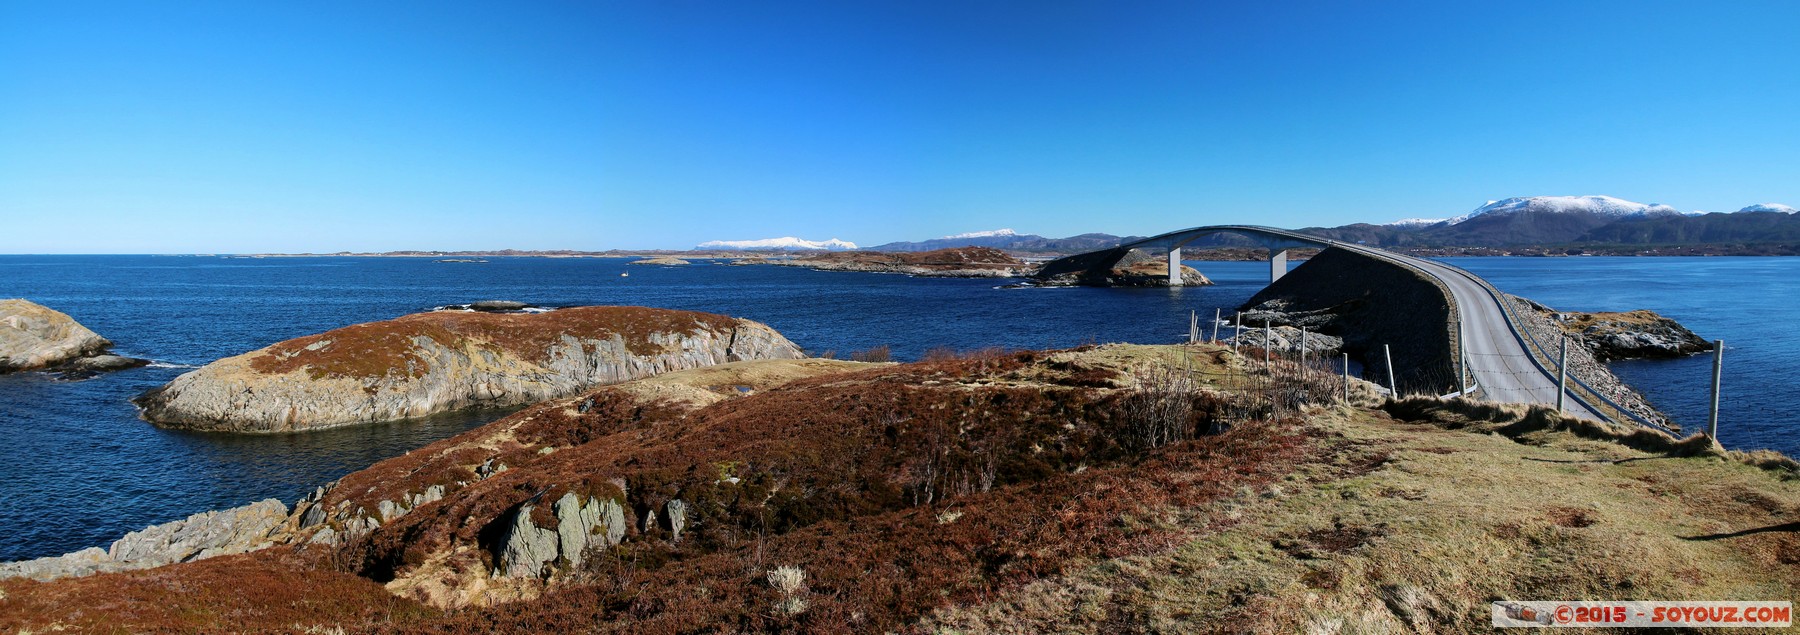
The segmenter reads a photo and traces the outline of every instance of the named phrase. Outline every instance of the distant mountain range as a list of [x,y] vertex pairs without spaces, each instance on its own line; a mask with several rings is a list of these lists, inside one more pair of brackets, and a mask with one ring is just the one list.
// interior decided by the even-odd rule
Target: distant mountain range
[[[1800,216],[1793,207],[1775,203],[1752,204],[1732,213],[1681,212],[1667,205],[1639,203],[1609,196],[1533,196],[1490,201],[1468,213],[1452,218],[1408,219],[1382,224],[1358,223],[1335,227],[1308,227],[1298,231],[1345,241],[1398,249],[1477,248],[1624,248],[1631,247],[1785,245],[1781,253],[1800,250]],[[990,247],[1023,254],[1073,254],[1107,248],[1143,237],[1092,233],[1062,238],[1051,238],[1004,229],[966,233],[915,242],[893,242],[866,248],[871,251],[907,252],[971,246]],[[715,241],[701,244],[697,249],[774,250],[855,250],[856,244],[834,239],[816,242],[789,237],[750,241]],[[1233,235],[1217,235],[1189,243],[1193,247],[1255,247],[1254,241]],[[1239,218],[1195,219],[1194,224],[1241,222]]]

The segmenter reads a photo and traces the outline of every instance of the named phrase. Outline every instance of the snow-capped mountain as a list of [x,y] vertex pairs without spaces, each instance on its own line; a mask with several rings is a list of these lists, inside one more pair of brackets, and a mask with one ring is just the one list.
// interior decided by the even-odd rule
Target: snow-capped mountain
[[710,241],[699,244],[695,249],[774,250],[854,250],[858,248],[856,244],[834,238],[823,241],[812,241],[794,237],[783,237],[756,240]]
[[1458,224],[1473,218],[1486,215],[1501,215],[1529,211],[1533,212],[1574,213],[1586,212],[1606,217],[1619,218],[1636,216],[1673,215],[1680,213],[1670,206],[1658,204],[1645,204],[1602,195],[1584,196],[1547,196],[1515,197],[1489,202],[1469,213],[1449,220],[1449,224]]
[[975,238],[1010,237],[1019,236],[1012,228],[972,232],[940,237],[938,240],[951,240]]
[[1738,212],[1775,212],[1793,214],[1797,212],[1796,208],[1787,205],[1776,203],[1761,203],[1744,207]]

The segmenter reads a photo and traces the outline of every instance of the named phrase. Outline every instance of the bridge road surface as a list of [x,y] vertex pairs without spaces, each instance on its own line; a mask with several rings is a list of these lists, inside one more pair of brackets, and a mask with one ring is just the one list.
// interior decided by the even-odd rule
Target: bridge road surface
[[[1460,333],[1469,358],[1468,368],[1489,402],[1556,404],[1558,390],[1555,378],[1532,362],[1530,354],[1510,326],[1497,299],[1465,272],[1430,260],[1381,251],[1380,255],[1416,266],[1445,285],[1452,293],[1461,317]],[[1565,413],[1593,420],[1607,420],[1571,396],[1565,402]]]
[[[1175,237],[1220,231],[1257,234],[1343,249],[1379,259],[1410,265],[1443,283],[1452,295],[1461,319],[1459,330],[1468,359],[1468,368],[1486,401],[1507,403],[1531,403],[1555,405],[1558,394],[1555,369],[1537,367],[1518,333],[1513,330],[1500,304],[1503,300],[1490,293],[1472,274],[1438,262],[1356,244],[1327,239],[1273,227],[1240,225],[1226,225],[1195,228],[1173,232],[1121,246],[1128,247],[1159,243]],[[1608,420],[1571,395],[1565,401],[1564,412],[1575,416],[1600,421]]]

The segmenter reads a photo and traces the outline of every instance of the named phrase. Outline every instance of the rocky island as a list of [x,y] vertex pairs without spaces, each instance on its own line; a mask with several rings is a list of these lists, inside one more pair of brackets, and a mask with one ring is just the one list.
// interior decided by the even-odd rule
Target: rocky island
[[1031,265],[1000,250],[986,247],[961,247],[921,252],[879,252],[869,251],[827,252],[796,257],[791,259],[769,260],[767,264],[802,267],[825,271],[847,271],[902,274],[926,277],[1016,277],[1028,274]]
[[150,363],[146,360],[107,354],[113,343],[65,314],[23,299],[0,299],[0,374],[30,370],[44,370],[59,373],[63,378],[76,379],[89,377],[100,372],[138,367]]
[[517,405],[565,396],[594,385],[614,383],[674,370],[750,359],[790,359],[804,356],[796,345],[762,323],[712,314],[633,307],[599,306],[561,309],[544,313],[429,312],[352,326],[287,341],[208,364],[136,399],[144,418],[159,425],[198,430],[241,432],[283,432],[417,417],[465,407]]

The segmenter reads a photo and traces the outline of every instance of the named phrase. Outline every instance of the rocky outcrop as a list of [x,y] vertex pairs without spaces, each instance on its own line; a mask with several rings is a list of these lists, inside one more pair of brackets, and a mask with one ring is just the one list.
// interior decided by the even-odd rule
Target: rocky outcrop
[[664,256],[662,257],[655,257],[638,260],[626,263],[632,265],[650,265],[673,266],[683,266],[692,264],[687,260],[670,256]]
[[804,267],[824,271],[845,271],[901,274],[925,277],[1016,277],[1024,275],[1029,268],[1025,262],[997,249],[982,247],[963,247],[923,252],[830,252],[783,260],[770,260],[767,264]]
[[76,379],[88,377],[101,372],[145,365],[149,361],[104,354],[113,343],[73,320],[68,315],[22,299],[0,299],[0,373],[28,370],[47,370],[61,373],[65,378]]
[[43,580],[146,568],[252,551],[273,545],[287,518],[287,507],[277,499],[267,499],[245,506],[219,511],[210,511],[127,534],[105,549],[93,547],[61,556],[0,564],[0,578],[23,577]]
[[[1170,287],[1166,257],[1152,255],[1142,250],[1130,250],[1111,268],[1103,271],[1087,270],[1048,276],[1037,276],[1034,286],[1154,287]],[[1184,264],[1181,268],[1182,276],[1182,286],[1200,286],[1213,285],[1212,281],[1198,271]]]
[[624,538],[627,527],[624,510],[616,497],[582,497],[573,492],[566,492],[551,505],[553,526],[539,527],[532,517],[541,501],[528,502],[521,506],[506,523],[508,530],[498,545],[497,574],[513,577],[535,578],[546,576],[545,566],[560,563],[572,568],[581,566],[589,550],[619,544]]
[[1532,308],[1560,326],[1562,330],[1591,351],[1599,362],[1623,359],[1674,358],[1712,350],[1712,344],[1674,320],[1647,310],[1623,312],[1561,312],[1532,302]]
[[595,385],[621,382],[669,371],[751,359],[792,359],[804,357],[799,348],[763,323],[710,314],[632,307],[580,307],[533,314],[494,314],[474,312],[430,312],[348,327],[284,342],[206,365],[136,399],[145,419],[169,427],[231,432],[280,432],[418,417],[465,407],[515,405],[566,396]]
[[[1342,338],[1311,331],[1303,332],[1301,328],[1283,325],[1269,328],[1267,335],[1262,327],[1246,328],[1240,333],[1223,339],[1223,343],[1264,348],[1286,354],[1296,353],[1304,349],[1310,356],[1334,352],[1343,346]],[[1225,332],[1235,333],[1236,329],[1230,329]]]

